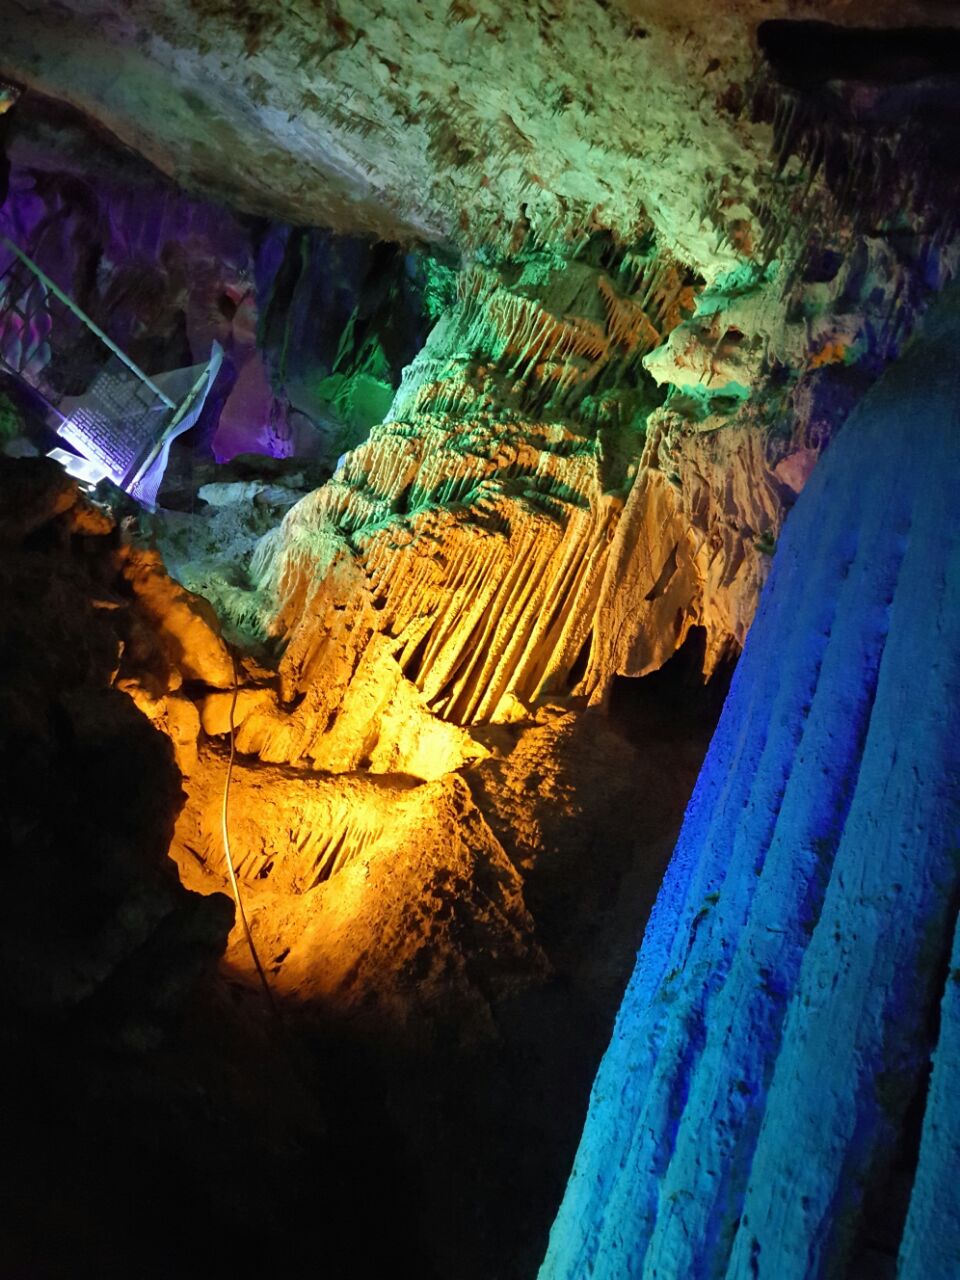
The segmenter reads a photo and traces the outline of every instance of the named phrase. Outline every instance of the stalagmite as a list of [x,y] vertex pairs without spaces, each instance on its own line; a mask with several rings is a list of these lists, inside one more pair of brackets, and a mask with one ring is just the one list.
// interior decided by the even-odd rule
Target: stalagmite
[[[861,1245],[865,1201],[884,1187],[910,1104],[923,1092],[931,1050],[931,1013],[941,1001],[960,887],[958,765],[960,733],[960,510],[954,488],[960,469],[960,385],[954,360],[960,329],[960,298],[954,290],[907,352],[864,399],[822,461],[785,528],[775,563],[596,1081],[581,1145],[541,1274],[542,1279],[806,1280],[846,1274]],[[943,1096],[956,1072],[956,969],[950,976],[909,1225],[903,1248],[901,1277],[953,1275],[931,1215],[957,1139]],[[956,1215],[943,1225],[956,1239]]]

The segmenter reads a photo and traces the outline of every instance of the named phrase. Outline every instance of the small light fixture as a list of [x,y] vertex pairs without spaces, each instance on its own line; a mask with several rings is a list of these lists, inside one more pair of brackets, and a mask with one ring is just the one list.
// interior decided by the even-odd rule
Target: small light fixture
[[0,79],[0,116],[6,114],[16,103],[20,97],[23,91],[21,87],[10,82]]

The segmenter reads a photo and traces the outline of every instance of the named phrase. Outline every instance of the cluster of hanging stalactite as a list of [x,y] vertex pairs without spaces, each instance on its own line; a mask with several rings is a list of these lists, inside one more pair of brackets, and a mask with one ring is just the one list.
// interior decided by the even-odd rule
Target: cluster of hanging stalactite
[[[497,272],[478,268],[465,280],[459,305],[442,319],[423,352],[407,371],[388,421],[345,459],[334,480],[297,506],[261,553],[261,579],[278,605],[270,626],[287,638],[283,670],[293,695],[322,684],[329,715],[342,697],[373,635],[390,640],[392,659],[435,714],[460,725],[494,718],[552,688],[564,689],[590,632],[609,546],[624,501],[621,486],[643,450],[645,417],[658,398],[639,361],[662,337],[636,298],[622,297],[608,274],[592,266],[533,256],[509,288]],[[646,294],[664,275],[652,267],[647,277],[633,269],[634,284]],[[602,374],[610,374],[609,390],[597,392]],[[314,715],[315,733],[324,733],[323,720]]]
[[[259,709],[241,725],[239,743],[270,760],[311,760],[319,767],[348,767],[341,736],[365,688],[367,725],[391,721],[390,699],[402,698],[419,726],[427,716],[453,726],[515,718],[542,697],[576,693],[601,700],[618,670],[638,675],[667,661],[695,624],[708,629],[708,668],[743,639],[766,563],[753,541],[781,518],[783,487],[772,479],[761,441],[742,429],[716,439],[689,431],[677,416],[661,421],[648,441],[647,419],[661,397],[641,362],[692,305],[691,287],[672,263],[617,252],[603,242],[578,261],[530,250],[502,268],[474,267],[461,283],[459,303],[443,316],[404,378],[387,421],[344,459],[332,481],[299,503],[260,548],[255,564],[265,629],[286,642],[281,672],[286,708]],[[448,736],[434,747],[448,764],[465,744]],[[437,775],[418,747],[414,771]],[[359,754],[365,760],[385,759],[381,744]]]
[[[852,33],[818,23],[778,21],[761,24],[758,40],[769,63],[757,71],[751,93],[752,117],[773,127],[773,174],[769,190],[756,211],[762,231],[755,255],[764,264],[786,253],[800,265],[810,242],[826,243],[842,228],[864,235],[908,229],[918,257],[936,258],[956,236],[959,191],[953,161],[958,133],[952,102],[960,58],[955,32],[917,29]],[[789,172],[792,158],[800,166]]]

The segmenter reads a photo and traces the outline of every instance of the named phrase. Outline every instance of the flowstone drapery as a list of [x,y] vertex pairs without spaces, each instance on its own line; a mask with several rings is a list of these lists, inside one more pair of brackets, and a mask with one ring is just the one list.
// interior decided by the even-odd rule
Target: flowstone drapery
[[[580,1148],[540,1280],[641,1277],[645,1280],[807,1280],[856,1274],[892,1274],[899,1226],[882,1210],[895,1241],[877,1254],[875,1217],[897,1175],[914,1183],[897,1275],[937,1280],[955,1275],[960,1208],[955,1178],[958,1138],[947,1101],[960,1020],[950,950],[960,888],[960,502],[960,378],[954,361],[960,330],[960,301],[955,290],[857,409],[828,451],[788,520],[760,606],[596,1082]],[[916,1113],[927,1109],[917,1155]],[[927,1094],[930,1059],[939,1036],[932,1082]]]

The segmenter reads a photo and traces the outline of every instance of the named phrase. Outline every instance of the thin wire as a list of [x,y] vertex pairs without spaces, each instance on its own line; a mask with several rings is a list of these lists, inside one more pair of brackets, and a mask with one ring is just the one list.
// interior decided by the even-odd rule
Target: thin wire
[[274,1014],[278,1013],[272,992],[255,946],[243,904],[231,852],[228,833],[228,810],[229,794],[235,758],[235,711],[238,695],[238,675],[235,655],[231,654],[233,673],[233,689],[229,717],[230,743],[230,754],[222,801],[222,836],[226,863],[239,918],[241,922],[252,959],[269,1004]]

